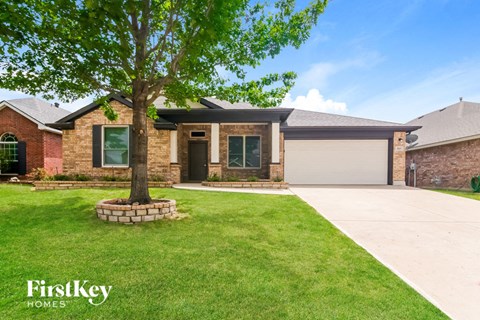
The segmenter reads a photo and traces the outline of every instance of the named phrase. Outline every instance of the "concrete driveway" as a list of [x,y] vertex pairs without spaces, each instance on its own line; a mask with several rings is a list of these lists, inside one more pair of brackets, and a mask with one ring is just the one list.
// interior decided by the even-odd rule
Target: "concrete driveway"
[[480,319],[480,201],[467,199],[424,190],[402,187],[383,186],[379,187],[366,187],[291,186],[291,190],[314,208],[323,216],[394,272],[449,316],[455,319]]

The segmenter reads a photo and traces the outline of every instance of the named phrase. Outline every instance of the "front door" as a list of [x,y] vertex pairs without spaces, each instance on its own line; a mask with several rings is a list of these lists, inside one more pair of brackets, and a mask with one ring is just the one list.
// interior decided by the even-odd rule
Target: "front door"
[[189,169],[188,173],[189,181],[203,181],[207,178],[208,170],[207,164],[208,164],[208,141],[189,141],[188,156],[188,162]]

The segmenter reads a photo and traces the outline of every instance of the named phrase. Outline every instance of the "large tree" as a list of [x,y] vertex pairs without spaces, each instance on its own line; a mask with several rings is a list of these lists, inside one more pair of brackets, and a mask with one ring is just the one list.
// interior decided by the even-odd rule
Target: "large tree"
[[[270,107],[278,104],[294,83],[295,73],[269,74],[253,81],[246,73],[267,58],[276,56],[286,46],[298,47],[309,38],[309,33],[327,4],[327,0],[313,0],[310,4],[299,7],[295,0],[278,0],[273,3],[261,1],[257,3],[246,0],[0,0],[0,87],[35,95],[40,94],[50,99],[55,95],[65,102],[95,94],[116,93],[131,99],[133,106],[133,158],[130,202],[148,203],[150,199],[147,181],[147,115],[155,117],[155,112],[150,106],[161,94],[178,107],[187,107],[187,101],[206,96],[213,96],[233,102],[246,101],[261,107]],[[225,70],[232,75],[230,80],[222,77],[220,70]],[[106,106],[106,115],[113,119],[116,115]]]

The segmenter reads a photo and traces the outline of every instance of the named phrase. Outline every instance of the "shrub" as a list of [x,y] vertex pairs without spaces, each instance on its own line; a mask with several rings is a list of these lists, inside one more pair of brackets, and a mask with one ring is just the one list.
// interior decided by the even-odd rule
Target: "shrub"
[[28,176],[30,178],[37,181],[44,180],[51,180],[51,178],[48,174],[45,168],[34,168]]
[[7,152],[0,150],[0,172],[3,171],[7,171],[10,167],[10,163],[11,163],[9,155]]
[[275,182],[283,182],[283,178],[282,178],[278,176],[277,176],[272,180]]
[[471,187],[473,190],[473,192],[478,193],[480,192],[480,176],[473,176],[471,180]]
[[130,180],[128,177],[109,176],[107,174],[107,176],[103,176],[101,179],[104,181],[121,182],[131,181]]
[[217,182],[221,181],[220,175],[219,177],[217,173],[213,173],[211,174],[207,177],[207,181],[212,182]]
[[73,180],[70,176],[63,174],[56,174],[53,176],[53,180],[58,181],[66,181]]
[[247,181],[250,182],[258,182],[259,180],[260,179],[256,176],[251,176],[247,178]]
[[73,180],[78,181],[91,181],[92,179],[92,178],[86,175],[82,174],[76,174],[73,176]]
[[233,176],[228,176],[226,179],[226,181],[231,182],[236,182],[240,181],[239,177],[235,175],[231,175]]
[[149,177],[149,181],[158,182],[162,182],[166,181],[165,177],[161,175],[153,175]]

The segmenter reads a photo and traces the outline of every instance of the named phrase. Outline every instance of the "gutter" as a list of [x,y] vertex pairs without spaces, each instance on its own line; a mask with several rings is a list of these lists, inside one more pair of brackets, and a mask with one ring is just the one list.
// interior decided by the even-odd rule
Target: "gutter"
[[406,151],[409,152],[409,151],[413,151],[430,148],[440,146],[452,144],[467,141],[478,139],[480,139],[480,134],[479,134],[477,135],[476,135],[465,137],[448,140],[444,141],[431,143],[424,145],[416,146],[409,148],[407,147]]
[[282,126],[281,129],[282,132],[291,132],[295,131],[299,132],[318,131],[379,131],[404,131],[408,133],[417,130],[421,128],[421,126]]

